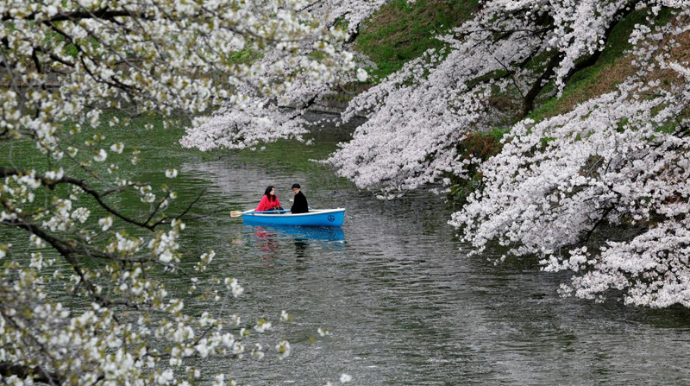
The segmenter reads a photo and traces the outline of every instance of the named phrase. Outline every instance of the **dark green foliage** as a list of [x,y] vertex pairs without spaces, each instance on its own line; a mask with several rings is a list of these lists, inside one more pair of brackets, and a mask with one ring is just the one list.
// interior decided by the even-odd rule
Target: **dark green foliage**
[[[497,154],[501,151],[503,145],[500,141],[509,130],[504,128],[497,128],[487,132],[478,132],[468,134],[464,140],[459,144],[458,149],[460,153],[465,159],[476,158],[485,161]],[[451,176],[452,180],[449,194],[449,198],[454,204],[463,205],[471,193],[482,186],[482,175],[477,169],[476,165],[468,165],[468,178],[461,179],[456,176]]]
[[250,63],[254,60],[254,56],[252,54],[249,50],[240,50],[242,51],[233,52],[235,53],[231,54],[229,59],[233,62],[239,64],[246,64]]

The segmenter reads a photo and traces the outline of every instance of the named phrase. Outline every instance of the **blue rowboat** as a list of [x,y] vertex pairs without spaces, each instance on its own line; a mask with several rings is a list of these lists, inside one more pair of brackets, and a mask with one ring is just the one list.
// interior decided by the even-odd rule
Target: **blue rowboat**
[[285,210],[281,211],[271,211],[257,212],[253,210],[242,213],[242,218],[244,223],[250,225],[285,226],[304,226],[327,227],[341,227],[344,220],[344,208],[336,209],[313,209],[306,213],[293,214],[289,211]]

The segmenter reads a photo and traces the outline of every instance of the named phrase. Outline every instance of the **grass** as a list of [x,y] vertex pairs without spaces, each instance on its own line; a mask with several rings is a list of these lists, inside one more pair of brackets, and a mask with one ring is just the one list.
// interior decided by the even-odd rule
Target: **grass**
[[376,64],[377,68],[368,70],[375,82],[398,70],[407,62],[418,57],[427,50],[433,48],[441,48],[444,44],[433,37],[445,32],[467,20],[478,7],[479,0],[446,1],[440,0],[419,0],[411,4],[404,0],[395,0],[384,6],[360,28],[360,34],[356,41],[355,48],[369,57]]

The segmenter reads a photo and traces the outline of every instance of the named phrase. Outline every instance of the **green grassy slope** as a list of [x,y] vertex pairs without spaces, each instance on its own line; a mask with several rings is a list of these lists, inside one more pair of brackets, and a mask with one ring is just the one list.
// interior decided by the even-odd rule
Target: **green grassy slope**
[[478,7],[479,0],[465,0],[459,1],[445,0],[419,0],[414,3],[408,4],[406,0],[396,0],[385,5],[371,18],[360,27],[360,34],[355,43],[355,49],[365,54],[376,64],[377,68],[369,70],[375,80],[382,78],[400,69],[406,62],[418,57],[429,48],[441,48],[443,44],[434,37],[449,30],[467,20]]

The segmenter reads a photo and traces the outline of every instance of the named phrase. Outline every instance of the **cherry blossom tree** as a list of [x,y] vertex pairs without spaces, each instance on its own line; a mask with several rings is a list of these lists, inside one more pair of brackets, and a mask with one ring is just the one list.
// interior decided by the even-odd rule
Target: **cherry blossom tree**
[[369,0],[335,1],[320,0],[312,3],[307,6],[303,10],[312,14],[325,21],[330,25],[334,25],[337,23],[346,23],[348,36],[346,42],[353,42],[359,34],[360,25],[376,11],[392,0]]
[[[453,216],[452,223],[461,228],[465,239],[482,252],[493,240],[509,248],[508,255],[536,254],[542,257],[541,263],[546,271],[568,270],[574,272],[571,283],[562,287],[563,292],[586,298],[603,299],[608,289],[622,290],[625,303],[655,307],[665,307],[675,304],[690,305],[688,230],[688,142],[690,95],[690,72],[687,62],[677,62],[678,41],[690,37],[687,9],[670,24],[653,29],[638,24],[630,39],[637,44],[633,52],[638,71],[614,91],[592,99],[576,107],[573,111],[538,122],[527,119],[512,127],[501,153],[483,164],[480,169],[484,176],[485,188],[471,195],[468,204]],[[604,227],[628,230],[624,235],[603,231]]]
[[[207,311],[195,317],[165,287],[166,273],[173,272],[188,279],[191,293],[210,303],[241,295],[244,289],[235,278],[214,277],[202,283],[198,278],[214,260],[213,250],[200,255],[195,264],[182,268],[179,240],[194,199],[171,214],[169,208],[178,195],[171,186],[133,180],[106,160],[127,156],[135,167],[142,157],[134,143],[111,142],[97,129],[104,111],[117,111],[106,123],[126,131],[131,118],[153,113],[172,119],[179,112],[198,114],[233,105],[245,106],[249,95],[253,98],[280,98],[299,81],[327,83],[355,67],[351,56],[335,49],[346,36],[302,12],[306,1],[271,0],[259,2],[229,1],[59,1],[5,1],[0,7],[0,58],[2,65],[0,99],[0,145],[3,149],[28,149],[20,155],[3,159],[0,165],[0,227],[0,266],[0,383],[14,385],[41,383],[54,385],[189,384],[203,375],[184,360],[190,356],[263,357],[267,349],[249,341],[242,326],[261,333],[290,318],[285,312],[274,320],[241,323],[238,315],[228,321],[212,317]],[[280,358],[291,354],[290,342],[281,339],[268,349]],[[237,56],[264,54],[274,60],[242,61]],[[213,384],[235,383],[220,373]],[[171,169],[164,174],[173,180],[179,172]],[[140,206],[131,204],[133,198],[142,202]]]
[[[274,49],[264,50],[261,57],[255,58],[254,66],[268,68],[262,75],[267,82],[282,82],[285,76],[291,76],[290,80],[281,96],[267,95],[248,88],[240,88],[238,94],[244,98],[242,103],[228,103],[209,117],[198,118],[197,124],[190,128],[180,143],[186,147],[194,147],[205,151],[221,148],[235,149],[252,148],[261,143],[271,142],[280,139],[293,139],[304,141],[303,135],[309,132],[307,128],[314,123],[302,118],[306,110],[322,104],[325,98],[333,94],[336,85],[354,81],[366,81],[367,75],[363,69],[346,68],[339,72],[329,72],[327,77],[322,75],[323,69],[315,66],[309,71],[304,71],[302,62],[285,60],[287,54],[282,46]],[[361,0],[344,2],[320,0],[312,2],[298,9],[301,15],[315,19],[342,38],[339,42],[328,48],[330,55],[336,55],[335,50],[339,51],[343,60],[351,64],[356,56],[350,46],[359,32],[359,24],[382,5],[391,0]],[[309,39],[301,39],[301,49],[310,50],[315,42]]]

